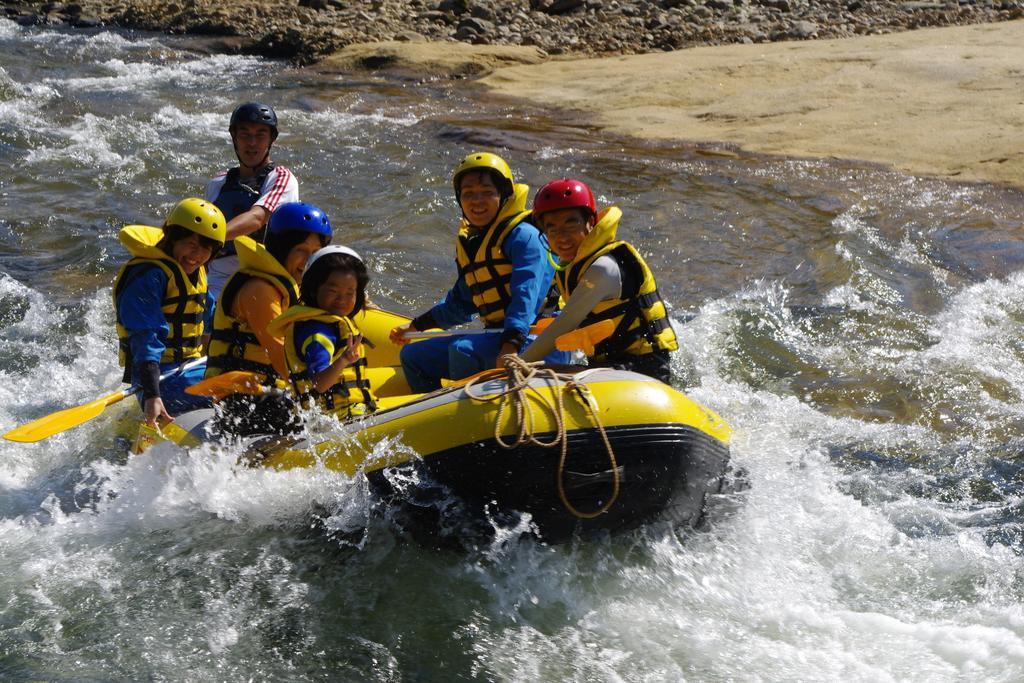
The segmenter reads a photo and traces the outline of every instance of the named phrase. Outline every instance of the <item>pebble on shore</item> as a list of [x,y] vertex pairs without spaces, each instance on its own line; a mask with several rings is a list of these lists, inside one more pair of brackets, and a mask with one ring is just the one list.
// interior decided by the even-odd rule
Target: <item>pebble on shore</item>
[[3,4],[6,17],[24,25],[67,25],[86,28],[106,26],[220,38],[213,49],[288,59],[300,64],[312,64],[354,43],[448,41],[490,46],[526,46],[553,55],[590,56],[660,52],[702,45],[836,38],[896,32],[925,27],[987,23],[1024,17],[1024,0],[290,0],[189,0],[77,0],[67,3],[51,0],[8,0]]

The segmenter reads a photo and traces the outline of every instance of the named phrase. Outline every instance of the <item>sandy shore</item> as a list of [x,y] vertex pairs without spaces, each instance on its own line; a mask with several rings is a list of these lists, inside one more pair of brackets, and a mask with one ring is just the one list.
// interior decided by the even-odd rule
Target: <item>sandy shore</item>
[[897,34],[822,41],[704,47],[659,54],[563,61],[500,68],[480,81],[497,93],[573,110],[610,131],[646,138],[712,143],[725,142],[753,152],[798,156],[843,158],[883,163],[912,173],[1008,184],[1024,190],[1024,20],[1003,23],[921,30]]

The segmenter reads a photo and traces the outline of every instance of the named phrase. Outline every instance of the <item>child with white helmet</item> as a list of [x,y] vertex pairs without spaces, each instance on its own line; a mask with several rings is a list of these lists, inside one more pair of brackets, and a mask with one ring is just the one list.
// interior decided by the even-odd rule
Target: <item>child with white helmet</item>
[[301,405],[308,407],[315,402],[324,410],[342,418],[362,415],[376,410],[376,400],[365,374],[366,363],[361,334],[351,319],[365,306],[369,276],[365,265],[355,250],[338,245],[321,248],[309,260],[302,276],[300,304],[292,307],[271,323],[270,332],[284,335],[290,385]]

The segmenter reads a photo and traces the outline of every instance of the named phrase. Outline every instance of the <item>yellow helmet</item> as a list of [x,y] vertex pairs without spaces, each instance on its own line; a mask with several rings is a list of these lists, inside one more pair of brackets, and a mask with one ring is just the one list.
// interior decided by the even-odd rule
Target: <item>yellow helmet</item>
[[226,220],[220,209],[212,203],[198,198],[187,198],[180,201],[171,211],[164,223],[164,228],[174,225],[182,227],[203,237],[209,238],[223,246],[226,240]]
[[457,201],[459,197],[459,185],[462,175],[471,171],[489,170],[495,172],[506,181],[507,185],[499,188],[503,196],[511,194],[513,189],[514,181],[511,169],[505,160],[495,154],[484,152],[476,152],[466,156],[455,169],[453,176],[453,184]]

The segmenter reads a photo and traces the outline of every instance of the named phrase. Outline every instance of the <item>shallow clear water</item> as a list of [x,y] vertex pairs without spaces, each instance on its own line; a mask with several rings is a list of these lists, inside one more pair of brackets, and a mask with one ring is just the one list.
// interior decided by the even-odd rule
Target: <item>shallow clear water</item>
[[733,461],[747,471],[750,488],[715,502],[709,531],[680,533],[655,525],[625,536],[552,548],[500,534],[493,546],[466,553],[431,551],[418,546],[371,501],[362,483],[323,469],[283,473],[238,468],[230,451],[184,452],[167,446],[129,460],[125,441],[134,407],[123,405],[84,427],[31,446],[0,442],[0,680],[928,680],[1019,680],[1024,674],[1024,564],[1021,557],[1024,357],[1022,285],[1024,200],[1020,192],[918,179],[868,166],[702,155],[690,147],[615,139],[565,117],[490,99],[474,88],[324,77],[253,58],[197,55],[169,38],[29,29],[0,20],[0,429],[113,390],[118,384],[109,284],[125,255],[115,236],[125,222],[155,223],[182,196],[201,193],[206,177],[233,161],[224,124],[234,103],[251,97],[275,103],[284,127],[275,155],[299,176],[303,198],[327,208],[340,237],[370,260],[376,301],[412,313],[426,308],[453,278],[450,170],[462,155],[479,147],[499,149],[531,186],[561,175],[581,176],[626,214],[621,232],[645,253],[673,310],[683,347],[673,360],[681,387],[733,424]]

